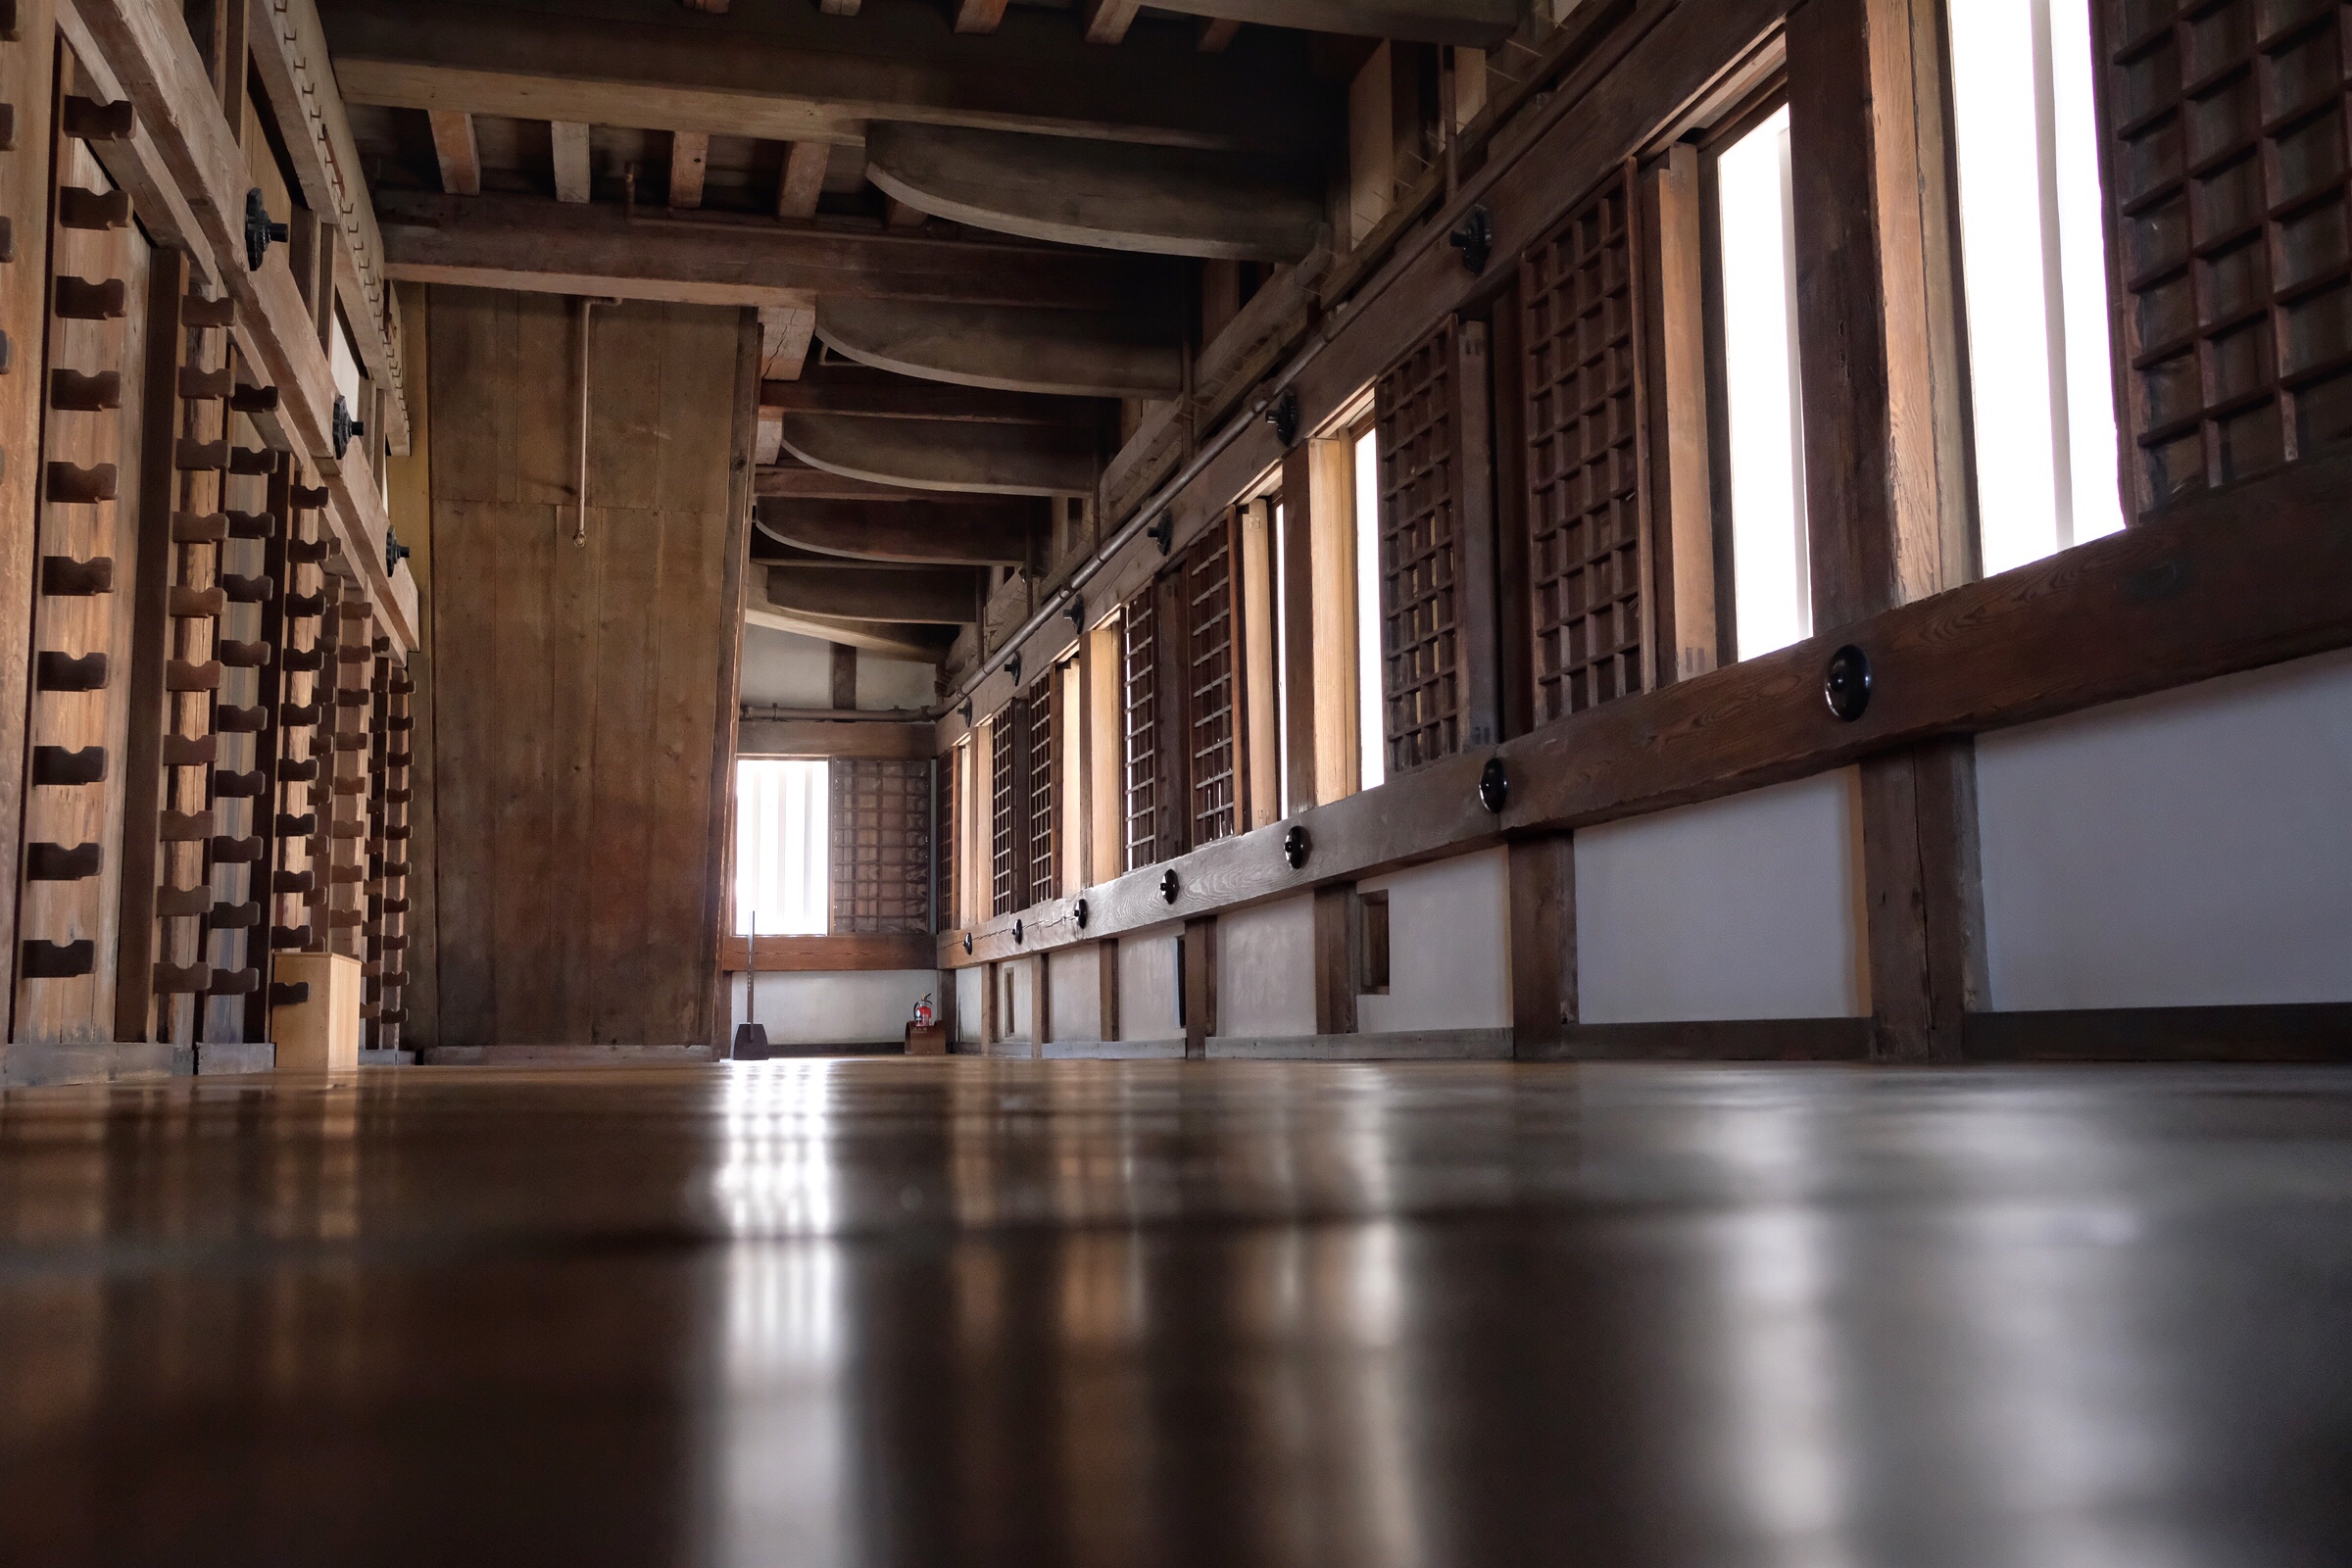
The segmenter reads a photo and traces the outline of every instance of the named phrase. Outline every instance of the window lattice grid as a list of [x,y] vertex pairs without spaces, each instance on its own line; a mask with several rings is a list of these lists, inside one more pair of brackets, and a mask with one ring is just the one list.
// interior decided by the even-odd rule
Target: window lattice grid
[[2108,121],[2109,196],[2115,205],[2134,502],[2141,512],[2188,492],[2257,473],[2352,434],[2352,148],[2347,148],[2347,85],[2352,82],[2352,8],[2329,0],[2099,0]]
[[1125,605],[1122,616],[1123,704],[1127,863],[1131,870],[1151,863],[1157,858],[1158,676],[1156,656],[1157,620],[1152,592],[1149,587]]
[[1525,409],[1530,543],[1529,564],[1537,722],[1548,721],[1643,689],[1644,586],[1636,290],[1629,180],[1621,173],[1530,252],[1522,274]]
[[1463,691],[1461,606],[1462,552],[1455,513],[1455,323],[1450,319],[1383,376],[1377,386],[1384,721],[1392,775],[1452,754],[1459,749]]
[[1182,569],[1188,628],[1189,749],[1194,846],[1233,835],[1238,821],[1234,604],[1230,527],[1218,526],[1189,551]]
[[932,783],[929,764],[914,760],[836,760],[830,763],[831,930],[846,933],[919,933],[930,929],[931,827]]
[[958,855],[956,780],[957,752],[952,750],[938,759],[935,773],[935,883],[938,899],[938,924],[945,927],[960,919],[956,871]]
[[1025,865],[1026,826],[1019,753],[1023,727],[1020,703],[1014,701],[991,718],[991,906],[993,914],[1010,913],[1019,906],[1027,885]]
[[1054,897],[1056,886],[1056,808],[1058,765],[1058,736],[1053,698],[1054,673],[1051,668],[1030,685],[1025,706],[1028,713],[1026,840],[1028,853],[1029,882],[1022,902],[1025,906]]

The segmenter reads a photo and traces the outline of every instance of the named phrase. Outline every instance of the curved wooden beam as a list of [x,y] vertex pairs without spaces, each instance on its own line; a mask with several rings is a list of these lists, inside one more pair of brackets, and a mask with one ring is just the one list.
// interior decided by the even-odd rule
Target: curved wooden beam
[[980,228],[1072,245],[1210,259],[1285,262],[1300,260],[1312,250],[1327,220],[1320,188],[1309,180],[1277,174],[1259,157],[1196,149],[1124,145],[1066,137],[904,123],[875,123],[867,134],[867,175],[877,187],[914,209]]
[[833,558],[912,564],[1023,564],[1028,561],[1030,541],[1048,522],[1046,509],[1030,499],[956,503],[800,501],[760,501],[754,515],[760,532],[780,543]]
[[891,658],[942,664],[953,647],[955,634],[941,627],[921,624],[861,621],[843,617],[806,613],[753,605],[743,611],[745,622],[866,650]]
[[840,354],[858,363],[907,376],[988,389],[1077,396],[1170,399],[1183,391],[1182,346],[1175,336],[1136,318],[1088,312],[823,298],[817,308],[816,334]]
[[987,495],[1062,495],[1091,493],[1100,472],[1100,439],[1092,428],[808,414],[791,414],[780,419],[781,446],[806,464],[845,477],[922,490],[968,492]]
[[1152,0],[1157,7],[1177,14],[1309,31],[1440,44],[1488,47],[1505,40],[1516,28],[1526,7],[1518,0]]
[[788,612],[865,621],[956,625],[977,621],[980,612],[979,573],[968,567],[809,566],[772,565],[766,569],[766,598],[770,607]]

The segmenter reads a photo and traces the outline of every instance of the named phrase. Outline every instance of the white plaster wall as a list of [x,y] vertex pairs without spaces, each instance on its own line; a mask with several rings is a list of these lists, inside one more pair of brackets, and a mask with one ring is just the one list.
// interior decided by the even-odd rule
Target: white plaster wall
[[1218,1033],[1228,1037],[1256,1038],[1312,1035],[1315,1031],[1314,983],[1314,900],[1308,895],[1223,914],[1218,919],[1216,939]]
[[[902,1042],[915,1005],[927,992],[937,1007],[946,977],[932,970],[761,974],[758,976],[755,1020],[763,1025],[771,1044],[802,1046],[855,1045]],[[744,1023],[744,983],[739,975],[729,986],[734,1024]]]
[[983,965],[975,965],[954,971],[956,999],[954,1038],[956,1043],[977,1044],[981,1041],[986,998],[987,968]]
[[1993,1007],[2012,1010],[2352,1001],[2352,653],[2337,652],[1979,738],[1977,760],[1990,996]]
[[1161,1040],[1183,1036],[1184,1028],[1178,1017],[1177,950],[1181,930],[1180,926],[1165,926],[1120,938],[1118,956],[1120,1037],[1128,1041]]
[[1391,986],[1388,995],[1358,997],[1358,1033],[1504,1027],[1510,1024],[1507,853],[1497,849],[1362,881],[1358,892],[1387,891],[1389,899]]
[[1870,1012],[1862,938],[1857,773],[1850,768],[1734,797],[1580,831],[1574,838],[1580,1018],[1592,1023],[1860,1016]]
[[858,652],[857,704],[859,710],[900,710],[928,708],[937,697],[937,666],[930,663],[885,659],[865,651]]
[[1051,1001],[1049,1012],[1049,1038],[1054,1041],[1088,1041],[1101,1039],[1101,986],[1097,946],[1089,944],[1054,951],[1047,956]]
[[744,627],[739,688],[742,702],[789,707],[831,708],[831,645],[816,639],[747,621]]

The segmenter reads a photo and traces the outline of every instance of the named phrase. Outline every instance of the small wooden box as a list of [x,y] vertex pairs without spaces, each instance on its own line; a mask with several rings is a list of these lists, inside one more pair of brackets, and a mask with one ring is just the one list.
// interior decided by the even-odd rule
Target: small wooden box
[[271,1007],[271,1033],[276,1046],[276,1067],[282,1071],[356,1071],[363,1035],[364,975],[361,959],[343,954],[280,954],[273,959],[273,981],[282,984],[308,984],[311,993],[305,1002]]
[[924,1028],[918,1028],[910,1023],[906,1028],[906,1053],[910,1055],[944,1055],[948,1054],[948,1032],[944,1023],[936,1023]]

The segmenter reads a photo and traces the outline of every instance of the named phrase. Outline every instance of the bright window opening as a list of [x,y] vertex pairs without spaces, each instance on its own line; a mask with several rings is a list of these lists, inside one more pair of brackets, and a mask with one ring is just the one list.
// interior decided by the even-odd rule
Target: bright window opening
[[2090,21],[2085,0],[1971,0],[1949,7],[1961,223],[1983,568],[1989,575],[2123,527],[2109,347],[2107,286],[2093,107]]
[[1738,658],[1744,660],[1797,642],[1812,633],[1802,426],[1793,292],[1793,222],[1788,112],[1785,107],[1722,152],[1717,165]]
[[1358,702],[1360,788],[1370,789],[1385,781],[1384,672],[1382,651],[1379,493],[1377,430],[1366,430],[1354,442],[1356,621],[1358,644]]
[[829,775],[826,761],[749,760],[737,763],[736,877],[734,891],[734,933],[767,935],[824,934],[829,929]]
[[1291,771],[1289,738],[1290,693],[1287,682],[1289,641],[1287,623],[1287,534],[1285,507],[1278,500],[1272,508],[1273,657],[1278,814],[1285,817],[1291,814]]

